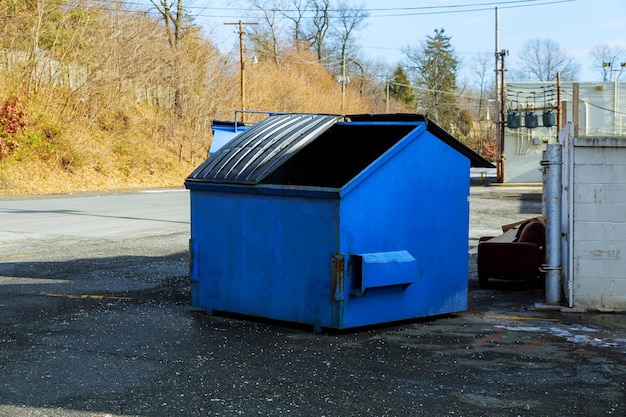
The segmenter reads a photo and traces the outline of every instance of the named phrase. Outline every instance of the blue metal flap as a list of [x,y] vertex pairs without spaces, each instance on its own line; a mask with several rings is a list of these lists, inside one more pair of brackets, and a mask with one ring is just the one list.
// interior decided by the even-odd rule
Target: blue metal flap
[[368,288],[380,287],[398,285],[407,285],[416,282],[417,272],[417,263],[414,257],[406,250],[401,251],[383,252],[353,255],[361,259],[361,294]]
[[210,155],[214,155],[218,151],[235,137],[245,131],[249,127],[240,125],[237,128],[234,123],[227,124],[218,122],[214,122],[212,125],[212,129],[213,137],[211,144],[210,151]]

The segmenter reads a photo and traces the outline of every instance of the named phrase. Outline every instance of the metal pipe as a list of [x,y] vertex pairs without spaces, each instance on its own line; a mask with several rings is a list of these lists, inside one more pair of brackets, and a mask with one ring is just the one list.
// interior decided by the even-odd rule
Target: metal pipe
[[579,83],[572,83],[572,119],[574,130],[574,136],[577,137],[579,136],[579,121],[580,115],[579,111],[580,89]]
[[617,74],[617,70],[612,70],[616,72],[615,75],[615,84],[613,87],[613,93],[615,97],[613,100],[614,107],[613,116],[613,134],[617,134],[617,122],[619,111],[619,95],[617,91],[617,81],[619,78],[619,74]]
[[[565,286],[568,305],[570,308],[574,306],[573,291],[574,264],[573,247],[573,234],[574,222],[573,218],[574,208],[573,187],[574,181],[574,143],[573,126],[567,124],[564,134],[568,141],[567,150],[567,160],[568,158],[567,173],[565,179],[565,184],[568,191],[567,212],[568,214],[566,219],[567,223],[567,261],[567,266],[566,277],[567,281]],[[563,183],[563,176],[561,181]]]
[[542,267],[542,271],[546,272],[545,283],[545,294],[546,304],[555,305],[559,305],[561,296],[561,277],[562,273],[561,254],[561,196],[562,180],[561,176],[562,154],[562,144],[548,144],[544,153],[544,159],[540,162],[543,168],[544,176],[543,210],[546,221],[546,263]]
[[589,131],[589,103],[585,101],[583,101],[584,106],[585,118],[585,129],[583,137],[584,136],[589,136],[590,132]]

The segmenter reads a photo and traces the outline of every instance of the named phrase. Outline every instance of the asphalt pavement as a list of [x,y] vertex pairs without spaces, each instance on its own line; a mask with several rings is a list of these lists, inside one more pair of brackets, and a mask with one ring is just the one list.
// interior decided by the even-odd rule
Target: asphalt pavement
[[[160,193],[120,193],[28,198],[0,198],[0,416],[47,416],[51,417],[292,416],[598,416],[626,415],[626,316],[618,314],[574,313],[537,309],[544,296],[541,284],[497,283],[488,290],[478,289],[474,255],[469,256],[469,308],[466,312],[348,331],[316,334],[308,327],[230,316],[210,316],[190,306],[187,263],[189,230],[188,194],[178,189]],[[474,180],[470,197],[470,248],[476,245],[479,236],[497,233],[502,225],[541,214],[541,187],[504,187]]]

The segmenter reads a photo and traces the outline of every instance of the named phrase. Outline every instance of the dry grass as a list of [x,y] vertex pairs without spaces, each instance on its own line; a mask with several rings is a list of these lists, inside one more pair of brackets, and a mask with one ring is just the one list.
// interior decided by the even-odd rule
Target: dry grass
[[[3,165],[0,169],[0,193],[9,194],[53,194],[86,191],[125,189],[181,187],[186,177],[193,168],[191,164],[176,163],[176,155],[159,152],[148,153],[132,151],[120,156],[118,151],[96,147],[97,152],[90,152],[94,158],[82,164],[68,163],[63,158],[52,161],[44,161],[33,159]],[[90,155],[83,155],[88,159]]]
[[[93,127],[85,130],[84,121],[67,122],[57,128],[41,123],[42,117],[34,117],[26,132],[18,136],[19,146],[15,154],[0,160],[0,194],[53,194],[101,190],[180,187],[195,165],[188,160],[179,160],[179,150],[176,142],[168,143],[149,134],[150,117],[140,116],[143,112],[138,107],[127,119],[127,123],[116,128]],[[54,133],[44,133],[52,129]]]
[[248,91],[249,96],[248,101],[251,108],[275,111],[338,114],[351,114],[371,111],[372,106],[368,99],[360,95],[352,88],[347,88],[345,95],[342,100],[341,86],[332,75],[315,62],[315,58],[305,53],[290,54],[277,66],[272,61],[266,62],[262,61],[255,65],[249,66]]

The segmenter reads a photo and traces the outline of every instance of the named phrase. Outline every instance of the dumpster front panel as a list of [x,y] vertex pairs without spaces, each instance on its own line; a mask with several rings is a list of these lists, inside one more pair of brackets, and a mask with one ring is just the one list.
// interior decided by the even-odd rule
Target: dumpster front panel
[[[376,287],[363,289],[358,267],[353,262],[345,268],[347,272],[343,325],[350,327],[435,315],[465,310],[467,306],[468,283],[469,179],[469,160],[424,131],[416,130],[418,137],[399,149],[397,157],[389,158],[379,166],[371,166],[372,173],[362,173],[363,178],[357,187],[347,187],[350,191],[342,195],[340,212],[341,222],[341,251],[350,254],[405,251],[415,259],[415,276],[412,281],[403,276],[388,278],[381,274],[381,280],[388,279],[389,285],[385,286],[378,282]],[[423,155],[438,155],[437,161]]]
[[193,255],[197,279],[197,294],[191,298],[209,312],[219,311],[308,324],[329,328],[336,327],[338,303],[332,300],[332,258],[338,248],[338,200],[331,199],[265,195],[252,189],[250,193],[224,193],[217,191],[192,191],[192,239],[196,251]]

